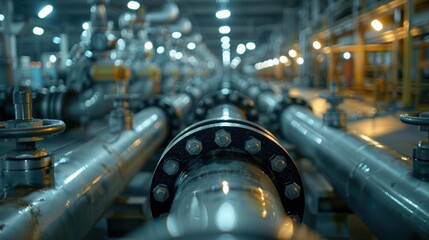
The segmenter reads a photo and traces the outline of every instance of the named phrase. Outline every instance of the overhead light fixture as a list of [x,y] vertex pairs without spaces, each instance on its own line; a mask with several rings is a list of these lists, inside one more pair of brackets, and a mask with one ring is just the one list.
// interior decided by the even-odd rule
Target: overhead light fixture
[[52,42],[55,44],[60,44],[61,42],[61,38],[57,36],[55,36],[54,38],[53,36]]
[[225,43],[221,43],[223,44],[221,45],[223,49],[229,49],[230,47],[230,43],[228,42],[223,42]]
[[54,55],[50,55],[49,60],[51,63],[55,63],[57,59],[58,58]]
[[349,60],[351,57],[351,53],[349,52],[344,52],[343,54],[343,58],[347,60]]
[[222,36],[224,37],[221,37],[221,42],[223,43],[228,42],[229,44],[230,40],[230,37],[226,36]]
[[219,32],[222,34],[226,34],[230,33],[231,29],[229,26],[222,26],[219,28]]
[[82,24],[82,28],[85,30],[88,30],[89,28],[89,22],[85,22]]
[[236,49],[237,54],[244,54],[244,53],[246,50],[246,46],[243,44],[239,44],[237,47],[237,51]]
[[216,12],[216,18],[221,19],[225,19],[230,17],[231,13],[228,9],[223,9]]
[[194,42],[190,42],[187,44],[187,48],[190,50],[194,50],[196,48],[196,44]]
[[281,56],[280,55],[279,60],[281,63],[284,63],[288,62],[288,58],[285,56]]
[[293,49],[291,49],[291,51],[290,49],[288,53],[289,55],[289,56],[293,58],[297,56],[297,52]]
[[278,65],[280,62],[278,58],[273,58],[272,61],[273,59],[273,64],[276,65]]
[[43,35],[44,31],[44,29],[40,27],[34,27],[33,29],[33,33],[36,35]]
[[318,41],[314,41],[312,45],[314,49],[318,50],[319,49],[321,48],[321,43]]
[[51,5],[47,5],[43,7],[38,13],[38,17],[42,19],[49,15],[53,10],[53,6]]
[[0,21],[4,21],[5,18],[3,14],[0,14]]
[[145,50],[152,50],[153,48],[153,43],[149,41],[147,41],[144,45]]
[[383,28],[383,24],[377,19],[373,19],[375,20],[371,21],[371,26],[372,26],[374,30],[379,31],[381,31]]
[[183,55],[181,52],[176,52],[175,54],[175,58],[178,60],[182,59]]
[[298,57],[296,60],[297,64],[302,65],[304,63],[304,59],[302,57]]
[[178,39],[183,35],[179,32],[173,32],[172,35],[173,38]]
[[163,54],[165,52],[165,48],[163,46],[159,46],[156,50],[158,54]]
[[136,10],[140,8],[140,3],[136,1],[129,1],[127,5],[128,8],[132,10]]
[[249,42],[246,44],[246,48],[249,50],[254,50],[256,47],[255,43],[251,42]]

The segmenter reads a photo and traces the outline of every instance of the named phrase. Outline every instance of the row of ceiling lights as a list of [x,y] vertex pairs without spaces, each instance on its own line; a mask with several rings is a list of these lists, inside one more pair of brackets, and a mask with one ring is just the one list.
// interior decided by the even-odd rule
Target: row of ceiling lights
[[[280,56],[279,58],[275,58],[256,63],[254,66],[256,70],[261,70],[265,68],[272,67],[280,64],[281,63],[285,64],[285,66],[290,66],[291,62],[289,60],[286,56]],[[381,31],[384,27],[382,23],[377,19],[375,19],[370,22],[372,28],[377,31]],[[313,49],[318,50],[322,48],[322,44],[318,41],[317,40],[312,43]],[[295,58],[298,54],[296,50],[292,49],[288,50],[288,54],[291,58]],[[342,55],[343,59],[348,60],[352,57],[350,52],[344,52]],[[304,59],[301,57],[297,57],[296,60],[297,64],[301,65],[304,63]]]

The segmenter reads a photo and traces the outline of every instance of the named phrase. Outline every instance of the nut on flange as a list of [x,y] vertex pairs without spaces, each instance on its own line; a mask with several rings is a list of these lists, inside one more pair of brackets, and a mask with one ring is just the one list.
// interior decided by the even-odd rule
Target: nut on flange
[[231,135],[231,134],[223,129],[221,129],[215,133],[215,142],[218,146],[222,147],[226,147],[232,142]]
[[300,197],[300,193],[301,187],[295,182],[288,184],[285,187],[285,191],[284,193],[287,198],[291,200],[293,200],[299,197]]
[[203,147],[201,141],[195,138],[191,138],[193,139],[189,139],[186,144],[186,149],[189,154],[193,155],[197,155],[201,152]]
[[153,190],[153,196],[156,201],[160,202],[164,202],[170,197],[168,187],[166,185],[162,184],[158,184]]
[[253,137],[246,141],[245,142],[245,150],[250,153],[253,154],[254,154],[258,153],[261,149],[261,141]]

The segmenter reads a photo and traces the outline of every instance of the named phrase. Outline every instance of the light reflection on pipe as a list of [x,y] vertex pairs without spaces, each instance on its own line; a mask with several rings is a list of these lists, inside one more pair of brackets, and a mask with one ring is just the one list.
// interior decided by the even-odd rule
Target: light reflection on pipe
[[69,183],[74,179],[88,167],[86,165],[82,167],[68,177],[64,180],[64,184],[68,184]]
[[234,208],[231,203],[227,202],[224,202],[219,208],[216,213],[216,220],[215,218],[216,225],[219,229],[220,230],[225,232],[233,230],[236,224],[236,213]]
[[228,195],[229,189],[229,183],[226,181],[222,181],[222,190],[226,196],[227,193]]

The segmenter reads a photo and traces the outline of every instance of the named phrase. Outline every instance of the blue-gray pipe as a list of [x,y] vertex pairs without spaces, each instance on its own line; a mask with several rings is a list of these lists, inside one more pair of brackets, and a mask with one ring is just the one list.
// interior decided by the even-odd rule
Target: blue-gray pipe
[[167,139],[168,131],[168,120],[164,112],[158,108],[148,108],[135,115],[133,122],[133,130],[127,130],[112,138],[108,133],[91,139],[81,144],[67,147],[53,153],[55,158],[54,175],[54,181],[51,187],[40,189],[15,188],[3,191],[3,197],[0,201],[0,239],[82,239],[98,220],[128,183],[131,178],[163,143]]
[[429,183],[419,180],[412,176],[412,161],[409,157],[390,150],[383,145],[365,136],[352,134],[339,129],[329,127],[323,124],[322,120],[313,115],[307,108],[296,106],[290,106],[283,111],[281,118],[281,124],[283,136],[295,144],[301,153],[317,166],[327,177],[329,181],[351,209],[360,217],[380,239],[427,239],[429,235]]

